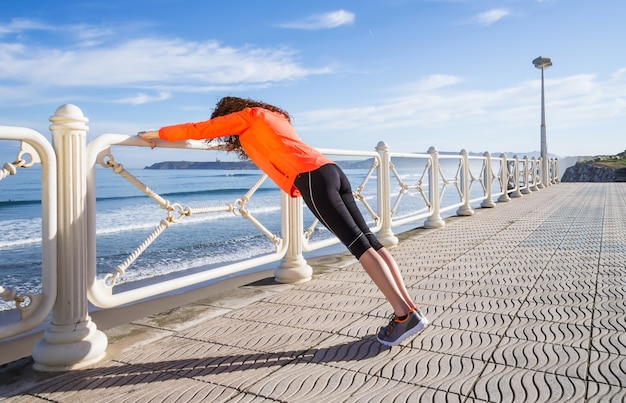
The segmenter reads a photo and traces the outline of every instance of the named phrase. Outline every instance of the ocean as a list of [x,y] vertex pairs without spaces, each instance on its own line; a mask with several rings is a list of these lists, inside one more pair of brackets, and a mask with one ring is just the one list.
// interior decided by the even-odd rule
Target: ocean
[[[185,217],[165,230],[126,271],[120,282],[130,282],[202,266],[216,266],[273,252],[275,247],[259,230],[247,220],[226,211]],[[19,294],[41,292],[41,170],[34,168],[19,169],[16,175],[0,180],[0,285],[6,288],[16,288]],[[97,270],[99,277],[107,274],[124,261],[154,230],[166,216],[166,211],[120,176],[113,173],[110,169],[98,168],[96,172],[96,226]],[[233,204],[250,190],[263,175],[257,170],[162,170],[128,169],[134,176],[165,199],[185,207],[217,207]],[[280,234],[280,191],[268,178],[252,196],[245,208],[273,234]],[[376,210],[376,176],[370,178],[363,191],[366,201]],[[348,168],[346,172],[354,187],[360,186],[369,171]],[[314,241],[333,236],[319,225],[310,241]],[[314,221],[312,214],[305,208],[305,229]],[[416,205],[409,198],[420,199],[417,194],[403,196],[407,205]],[[0,310],[12,309],[13,303],[0,301]],[[408,181],[420,179],[417,174],[404,174]]]

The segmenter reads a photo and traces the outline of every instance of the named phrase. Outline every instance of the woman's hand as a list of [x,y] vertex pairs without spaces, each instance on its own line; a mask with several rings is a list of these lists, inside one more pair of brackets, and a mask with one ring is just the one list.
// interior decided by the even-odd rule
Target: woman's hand
[[142,131],[144,132],[140,132],[136,135],[139,137],[143,140],[149,143],[152,149],[155,148],[156,144],[156,139],[158,139],[159,135],[158,131]]

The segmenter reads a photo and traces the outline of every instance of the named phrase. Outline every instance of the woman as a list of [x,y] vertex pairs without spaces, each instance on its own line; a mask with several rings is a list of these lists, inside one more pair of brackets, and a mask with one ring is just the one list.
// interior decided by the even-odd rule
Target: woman
[[397,264],[391,255],[370,230],[356,205],[348,179],[337,165],[318,151],[302,142],[291,125],[290,115],[278,107],[261,102],[235,97],[225,97],[218,102],[210,120],[164,127],[157,131],[139,132],[139,136],[154,147],[156,139],[179,141],[191,139],[219,139],[225,142],[227,150],[236,152],[241,159],[250,159],[284,191],[292,197],[301,196],[311,211],[348,249],[358,260],[394,309],[394,314],[387,326],[381,328],[377,336],[378,341],[387,346],[396,345],[423,329],[429,322],[412,300],[404,284]]

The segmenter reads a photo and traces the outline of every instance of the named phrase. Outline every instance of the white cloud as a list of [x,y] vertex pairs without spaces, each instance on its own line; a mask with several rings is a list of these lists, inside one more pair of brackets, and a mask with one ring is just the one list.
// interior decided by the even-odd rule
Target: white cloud
[[451,75],[439,74],[434,74],[436,75],[431,75],[421,80],[418,84],[418,90],[425,91],[436,89],[456,84],[463,80],[459,77]]
[[[525,81],[506,88],[490,90],[475,90],[469,91],[459,88],[451,88],[444,92],[430,90],[432,85],[450,85],[459,81],[456,77],[434,75],[421,80],[418,85],[408,83],[402,96],[386,99],[375,105],[364,105],[349,108],[316,110],[297,115],[295,120],[298,130],[304,134],[308,132],[321,133],[359,132],[365,139],[369,132],[378,137],[400,133],[442,130],[449,132],[467,131],[468,138],[471,132],[499,139],[504,142],[511,141],[517,136],[525,136],[530,131],[537,129],[539,124],[539,108],[540,80]],[[617,117],[626,118],[626,101],[623,96],[626,92],[626,74],[620,74],[623,69],[604,82],[593,75],[577,75],[546,81],[546,113],[552,136],[557,131],[566,135],[572,130],[587,131],[589,122],[606,121]]]
[[277,26],[284,28],[312,30],[337,28],[337,27],[345,25],[352,25],[355,20],[355,14],[344,10],[338,10],[336,11],[315,15],[291,22],[280,24]]
[[298,65],[294,59],[294,52],[288,49],[256,48],[238,48],[226,47],[214,41],[198,42],[144,38],[119,43],[106,47],[94,47],[77,50],[73,49],[35,48],[18,44],[0,44],[0,75],[5,79],[28,81],[42,85],[85,86],[133,85],[158,82],[199,83],[217,83],[262,82],[295,79],[311,74],[317,74],[324,71],[306,69]]
[[618,79],[623,76],[626,77],[626,68],[621,68],[613,75],[613,79]]
[[505,17],[511,14],[508,9],[493,9],[482,13],[475,16],[473,20],[478,23],[482,25],[487,26],[491,25]]
[[[217,41],[192,41],[147,37],[121,40],[113,35],[115,30],[80,25],[62,27],[58,29],[72,34],[73,41],[67,45],[49,45],[40,43],[0,41],[0,75],[7,86],[28,88],[31,95],[51,89],[92,89],[105,88],[109,90],[141,89],[142,94],[117,101],[135,104],[166,99],[171,92],[190,92],[209,91],[231,87],[241,88],[265,86],[269,83],[301,79],[311,75],[330,73],[330,68],[307,68],[298,63],[296,50],[283,47],[228,47]],[[26,21],[14,22],[9,26],[0,27],[5,32],[14,31],[21,27],[40,27]],[[143,94],[146,90],[160,92],[156,97]],[[16,94],[2,100],[7,103],[19,98]]]
[[167,92],[159,92],[156,96],[152,96],[144,93],[140,93],[133,96],[120,99],[116,101],[116,103],[125,104],[138,105],[147,103],[152,102],[161,101],[170,98],[171,94]]
[[20,18],[16,18],[11,20],[8,24],[0,24],[0,35],[7,34],[11,34],[18,33],[30,30],[49,30],[53,29],[50,25],[42,24],[32,20]]

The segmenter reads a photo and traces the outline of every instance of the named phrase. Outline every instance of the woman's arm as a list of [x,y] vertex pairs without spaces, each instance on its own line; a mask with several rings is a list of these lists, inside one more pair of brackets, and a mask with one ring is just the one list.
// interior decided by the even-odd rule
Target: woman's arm
[[157,131],[142,131],[144,132],[140,132],[136,135],[139,137],[150,144],[151,148],[155,148],[156,144],[156,139],[159,139],[159,132]]
[[249,115],[249,109],[247,108],[243,111],[237,112],[200,122],[192,123],[186,123],[170,126],[161,127],[158,131],[153,131],[139,132],[137,135],[150,144],[153,149],[155,147],[157,139],[163,139],[169,141],[198,140],[219,138],[234,135],[238,135],[250,127],[250,122],[243,117]]

